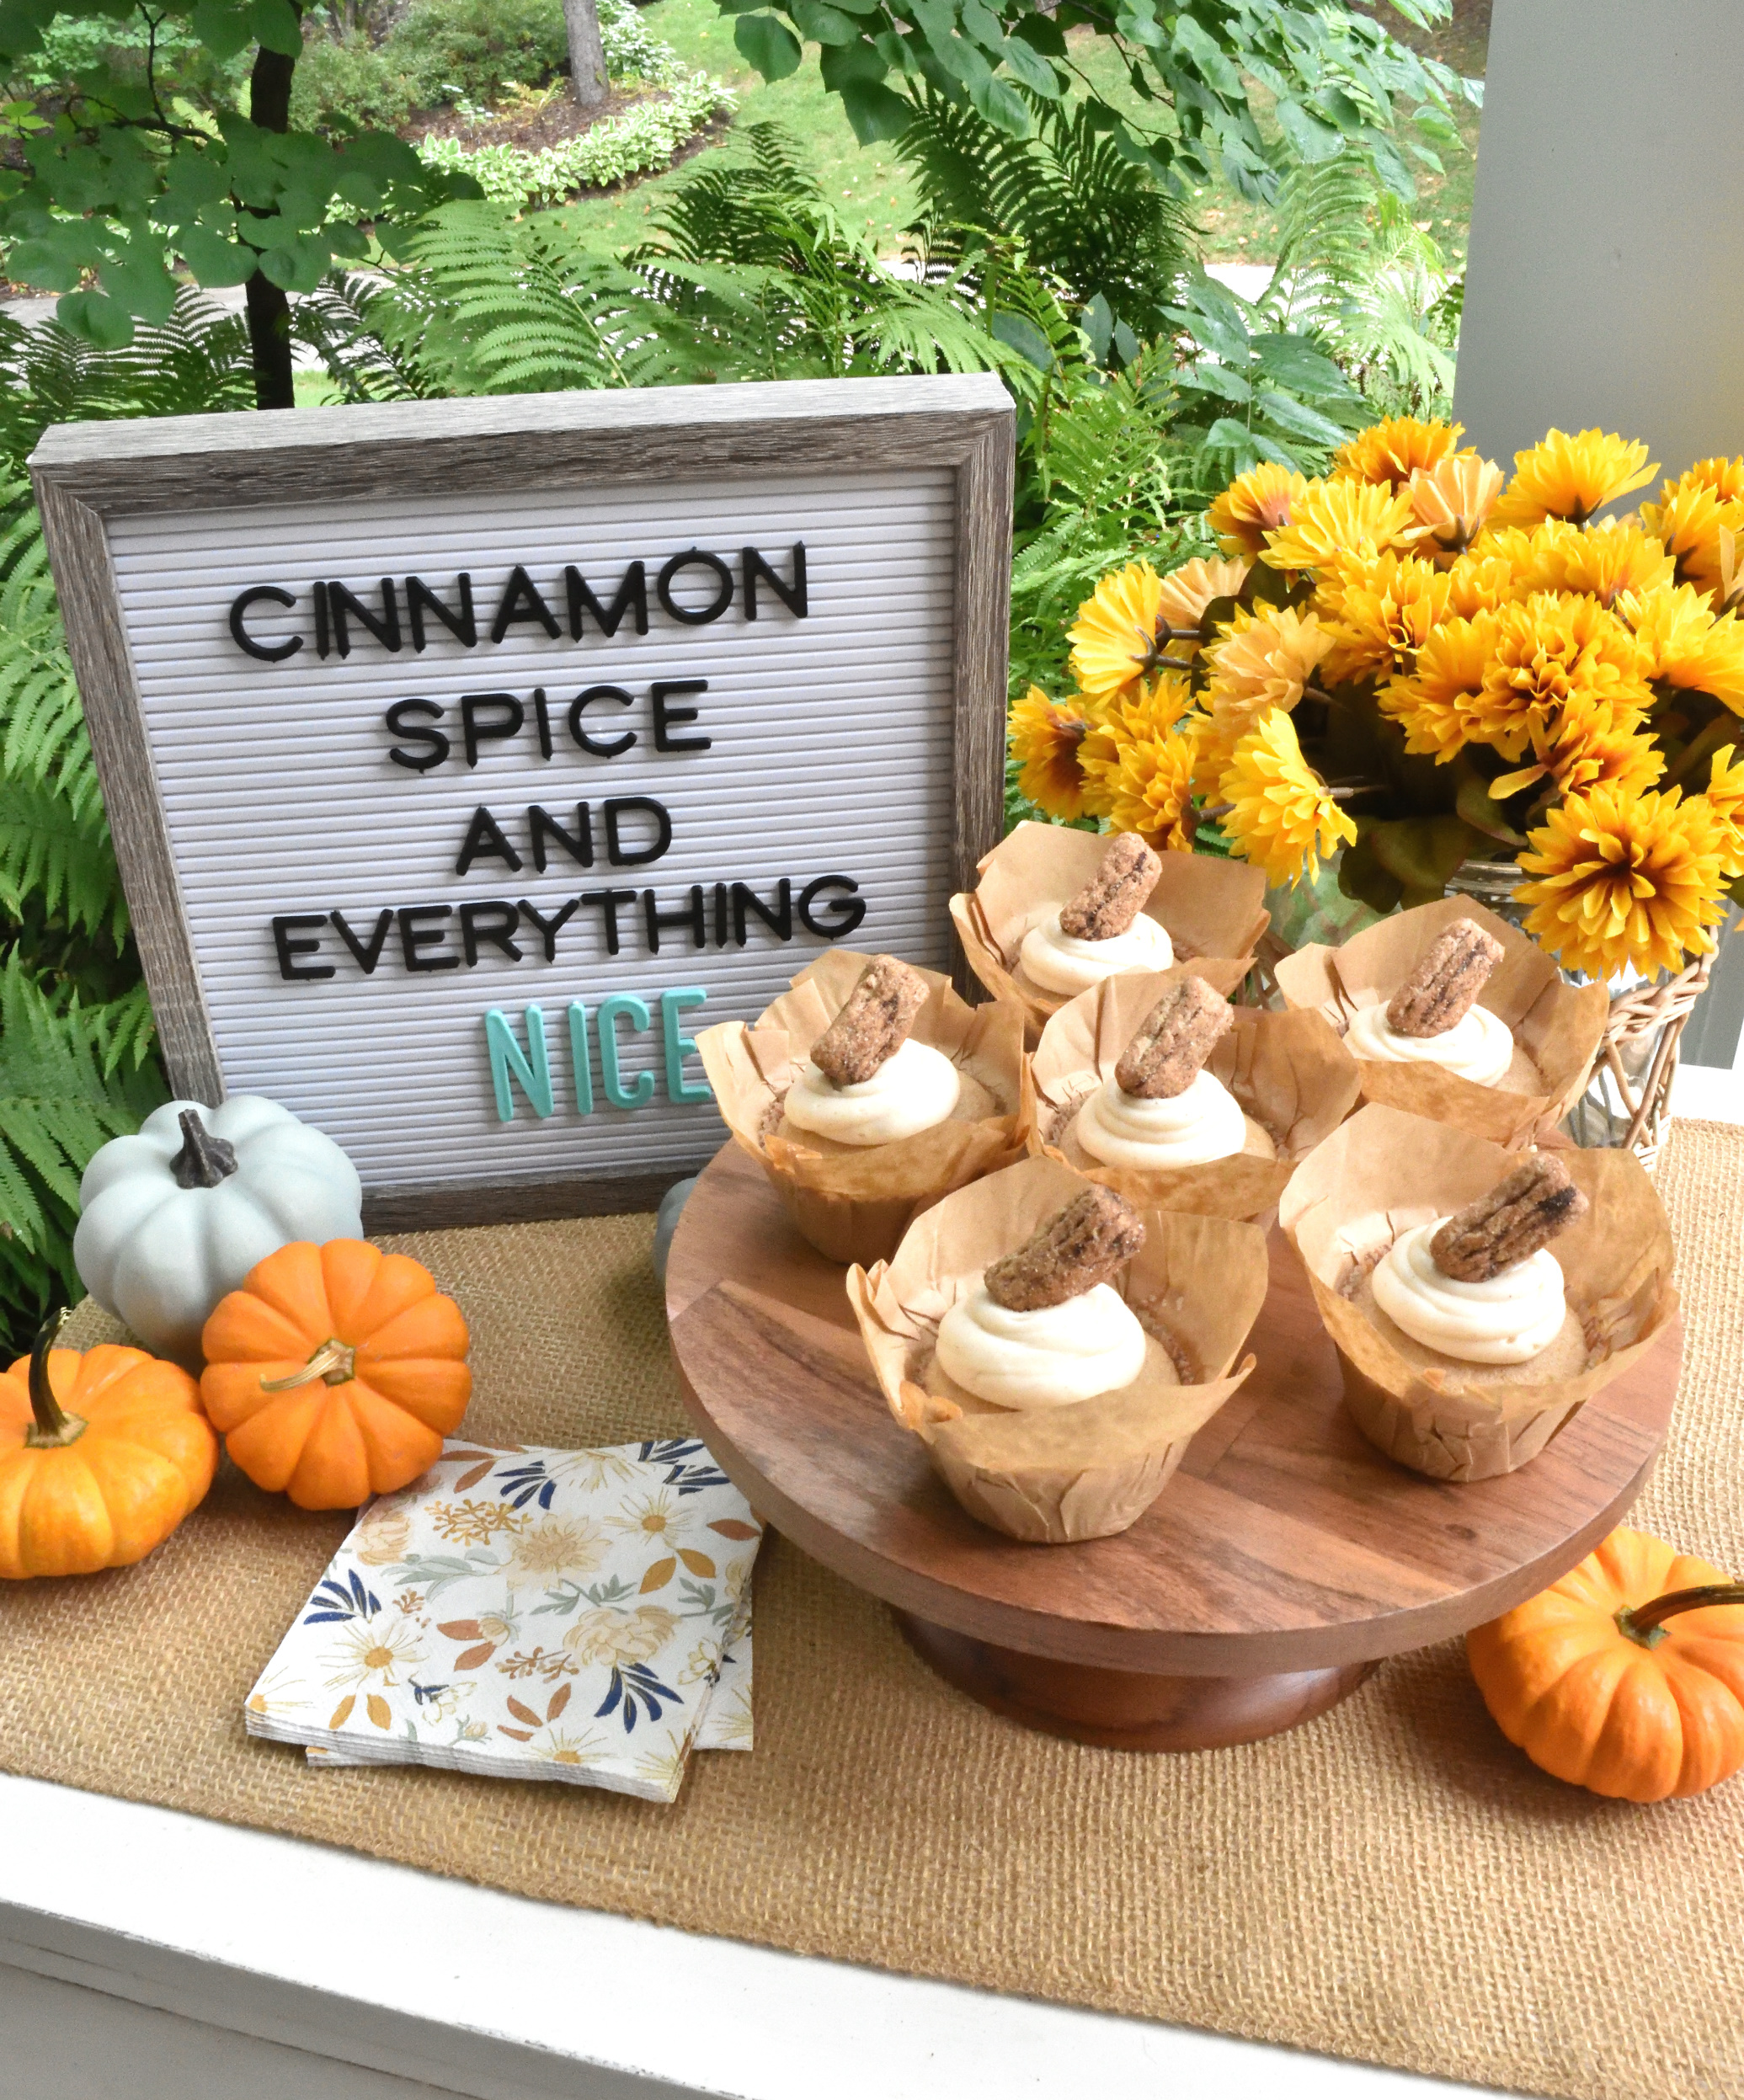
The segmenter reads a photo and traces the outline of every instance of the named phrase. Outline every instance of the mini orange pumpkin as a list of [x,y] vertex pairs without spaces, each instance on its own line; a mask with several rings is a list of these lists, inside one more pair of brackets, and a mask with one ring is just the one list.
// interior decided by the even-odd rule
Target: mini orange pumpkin
[[160,1543],[205,1495],[216,1465],[217,1442],[201,1410],[196,1383],[184,1370],[131,1347],[103,1344],[83,1354],[53,1347],[61,1322],[59,1315],[40,1331],[32,1353],[0,1374],[0,1577],[13,1579],[88,1573],[137,1562]]
[[1720,1570],[1647,1534],[1624,1527],[1546,1591],[1467,1635],[1468,1660],[1485,1703],[1507,1738],[1551,1774],[1604,1795],[1641,1803],[1701,1793],[1744,1767],[1744,1585],[1731,1583]]
[[445,1436],[459,1426],[471,1395],[467,1326],[455,1301],[439,1292],[429,1272],[414,1260],[343,1238],[325,1243],[291,1242],[264,1259],[215,1309],[203,1330],[202,1398],[233,1462],[256,1484],[309,1509],[355,1507],[369,1495],[391,1492],[415,1479],[440,1456]]

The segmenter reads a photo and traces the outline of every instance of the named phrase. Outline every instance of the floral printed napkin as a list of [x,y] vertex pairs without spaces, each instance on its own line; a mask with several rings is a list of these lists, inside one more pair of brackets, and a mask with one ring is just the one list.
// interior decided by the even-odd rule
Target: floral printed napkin
[[417,1483],[368,1504],[244,1704],[249,1733],[305,1746],[313,1764],[420,1762],[499,1777],[566,1780],[668,1802],[675,1798],[692,1748],[751,1746],[749,1583],[761,1527],[698,1439],[668,1439],[588,1451],[487,1450],[453,1444]]

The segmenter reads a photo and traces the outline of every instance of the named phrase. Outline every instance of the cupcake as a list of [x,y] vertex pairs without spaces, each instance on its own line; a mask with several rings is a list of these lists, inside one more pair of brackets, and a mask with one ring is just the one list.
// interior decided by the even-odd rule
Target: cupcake
[[1363,1097],[1454,1124],[1504,1144],[1520,1144],[1549,1131],[1584,1087],[1608,1013],[1603,985],[1571,986],[1535,942],[1496,915],[1464,899],[1447,899],[1384,919],[1337,950],[1310,944],[1276,964],[1277,983],[1289,1009],[1319,1011],[1340,1031],[1359,1068]]
[[1107,837],[1047,824],[1022,823],[979,864],[977,889],[952,898],[951,909],[968,958],[979,979],[995,996],[1017,998],[1030,1015],[1032,1045],[1046,1021],[1068,1000],[1121,973],[1158,972],[1188,961],[1220,992],[1234,992],[1251,966],[1253,948],[1269,921],[1262,906],[1264,875],[1242,864],[1182,854],[1159,855],[1134,834]]
[[896,1421],[924,1441],[936,1469],[969,1515],[1011,1537],[1033,1543],[1065,1543],[1126,1530],[1156,1500],[1192,1437],[1245,1378],[1255,1360],[1235,1361],[1267,1293],[1265,1236],[1255,1227],[1217,1218],[1138,1212],[1112,1189],[1084,1181],[1055,1160],[1032,1159],[952,1194],[915,1222],[890,1263],[850,1269],[847,1288],[875,1372]]
[[1647,1173],[1626,1149],[1510,1152],[1448,1126],[1376,1104],[1364,1107],[1296,1170],[1280,1204],[1280,1221],[1304,1261],[1321,1318],[1340,1352],[1347,1407],[1368,1437],[1402,1464],[1440,1479],[1464,1482],[1514,1470],[1534,1456],[1592,1395],[1631,1363],[1677,1311],[1669,1226]]
[[1045,1153],[1144,1207],[1258,1219],[1272,1210],[1296,1162],[1332,1132],[1357,1104],[1360,1085],[1357,1065],[1327,1022],[1319,1014],[1279,1014],[1229,1005],[1191,966],[1160,975],[1120,976],[1070,1002],[1048,1021],[1032,1061],[1032,1106],[1026,1136],[1031,1153]]
[[832,951],[807,968],[755,1024],[723,1023],[699,1032],[696,1044],[718,1106],[733,1135],[765,1168],[803,1237],[829,1260],[871,1261],[890,1255],[917,1211],[1021,1154],[1028,1083],[1022,1053],[1023,1015],[1011,1002],[968,1008],[943,978],[892,958]]

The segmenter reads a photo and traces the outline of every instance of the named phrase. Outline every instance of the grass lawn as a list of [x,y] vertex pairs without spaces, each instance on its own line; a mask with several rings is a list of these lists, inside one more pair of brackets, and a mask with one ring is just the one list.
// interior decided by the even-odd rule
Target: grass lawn
[[[780,83],[767,83],[745,64],[733,42],[733,19],[719,13],[712,0],[656,0],[641,12],[649,31],[670,44],[684,63],[724,82],[739,96],[738,126],[774,120],[792,132],[829,197],[850,224],[869,232],[883,252],[893,253],[900,248],[902,229],[915,216],[914,190],[889,145],[859,146],[836,96],[827,93],[819,80],[815,46],[809,46],[799,71]],[[665,199],[698,158],[730,150],[717,143],[669,171],[621,191],[586,197],[551,215],[603,248],[621,248],[643,239]]]
[[[915,216],[914,190],[890,146],[859,147],[836,98],[825,93],[818,77],[816,48],[808,45],[800,71],[782,82],[767,84],[745,65],[733,41],[733,18],[718,13],[713,0],[656,0],[643,12],[650,30],[672,45],[684,63],[723,80],[739,95],[738,126],[771,119],[787,126],[845,221],[867,232],[884,253],[899,249],[903,229]],[[620,248],[643,239],[668,195],[696,160],[732,149],[713,142],[674,168],[619,191],[585,197],[552,214],[601,248]],[[1471,207],[1480,113],[1463,100],[1455,105],[1464,150],[1447,157],[1443,174],[1420,169],[1418,209],[1414,214],[1457,265],[1463,263]],[[1250,204],[1224,184],[1195,190],[1192,200],[1208,261],[1272,260],[1276,253],[1276,224],[1265,207]],[[1483,76],[1491,0],[1455,0],[1453,19],[1429,35],[1412,29],[1389,9],[1384,12],[1394,31],[1468,77]],[[1087,29],[1073,32],[1075,56],[1109,101],[1153,123],[1156,111],[1134,96],[1114,52]],[[1254,101],[1263,126],[1267,123],[1271,98],[1257,88]]]

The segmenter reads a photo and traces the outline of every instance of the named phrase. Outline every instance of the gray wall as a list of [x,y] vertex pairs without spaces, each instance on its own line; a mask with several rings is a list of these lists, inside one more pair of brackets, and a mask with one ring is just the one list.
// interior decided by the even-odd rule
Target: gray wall
[[1738,382],[1744,333],[1744,0],[1495,0],[1455,404],[1470,442],[1505,465],[1552,424],[1572,431],[1594,424],[1646,440],[1668,476],[1701,456],[1744,452],[1744,386]]
[[[1554,425],[1571,431],[1594,425],[1646,440],[1667,477],[1700,457],[1744,450],[1744,0],[1495,0],[1454,406],[1469,442],[1504,465]],[[1744,1021],[1744,931],[1724,944],[1713,989],[1692,1018],[1684,1054],[1701,1065],[1732,1065]]]

